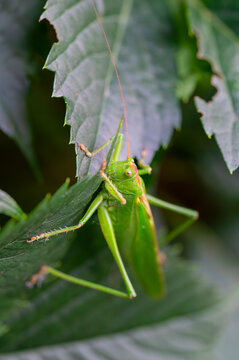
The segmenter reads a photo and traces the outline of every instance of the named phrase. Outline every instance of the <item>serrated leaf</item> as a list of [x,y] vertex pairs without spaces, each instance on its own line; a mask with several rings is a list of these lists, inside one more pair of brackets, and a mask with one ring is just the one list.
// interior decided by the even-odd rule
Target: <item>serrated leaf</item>
[[[47,195],[45,199],[34,209],[27,219],[15,224],[11,221],[4,227],[0,235],[0,295],[18,294],[26,288],[25,283],[35,272],[39,271],[40,267],[45,264],[54,264],[59,261],[68,249],[70,243],[68,233],[64,233],[55,237],[55,241],[37,241],[30,244],[25,242],[32,237],[47,231],[65,227],[74,224],[83,212],[101,183],[102,179],[98,174],[89,179],[87,176],[69,189],[68,190],[69,178],[53,196]],[[115,145],[119,129],[112,143],[106,159],[108,164]]]
[[59,236],[55,237],[55,241],[39,241],[27,245],[26,240],[37,234],[72,224],[77,221],[80,216],[98,187],[101,181],[100,177],[97,175],[91,179],[85,179],[67,190],[68,183],[62,186],[52,198],[47,198],[39,204],[37,208],[31,213],[27,219],[15,225],[11,223],[3,229],[0,235],[0,271],[1,275],[0,280],[0,294],[16,293],[25,288],[25,283],[30,277],[34,273],[45,263],[54,263],[60,259],[68,249],[70,243],[67,235]]
[[[160,145],[167,145],[171,137],[174,128],[180,125],[180,114],[174,91],[176,79],[174,61],[175,45],[169,13],[164,1],[152,0],[148,1],[144,0],[137,1],[129,0],[118,1],[105,0],[97,3],[98,9],[102,17],[103,24],[115,57],[125,96],[129,120],[130,156],[140,158],[142,149],[146,147],[149,154],[147,160],[149,162]],[[46,5],[46,10],[41,17],[48,19],[55,28],[59,42],[54,44],[46,62],[46,67],[56,72],[53,95],[58,97],[64,96],[67,106],[65,122],[71,126],[71,143],[82,143],[91,150],[95,149],[109,139],[115,132],[123,111],[119,89],[104,39],[89,0],[73,0],[69,2],[61,2],[54,0],[49,0]],[[89,167],[93,171],[99,167],[99,163],[104,155],[99,159],[95,158],[91,160],[85,158],[83,154],[79,153],[77,157],[77,175],[81,177],[88,173]],[[123,145],[122,159],[126,157],[126,144]]]
[[21,220],[25,215],[21,208],[19,206],[13,198],[4,191],[2,190],[0,190],[0,214],[4,214],[11,217],[15,218],[17,220]]
[[212,68],[218,74],[213,77],[212,84],[216,87],[217,91],[211,102],[206,102],[202,99],[196,98],[195,102],[198,110],[202,115],[202,122],[206,132],[210,138],[214,134],[230,172],[234,170],[239,166],[239,89],[239,67],[238,63],[239,53],[239,44],[238,37],[233,33],[198,0],[187,1],[188,19],[191,27],[191,31],[197,36],[198,40],[199,51],[198,56],[211,62]]
[[[166,280],[168,287],[167,295],[162,299],[158,301],[150,299],[140,292],[138,297],[133,301],[128,301],[90,290],[75,286],[66,282],[58,281],[47,287],[33,301],[30,306],[10,317],[6,324],[13,330],[1,338],[0,345],[1,352],[34,348],[28,352],[19,352],[1,355],[8,359],[30,359],[33,354],[36,359],[97,359],[155,359],[193,360],[210,359],[211,348],[214,341],[217,336],[221,319],[219,298],[215,289],[203,281],[193,267],[170,255],[166,269]],[[94,257],[72,273],[96,281],[102,281],[105,277],[107,264],[111,263],[111,255],[102,254]],[[111,281],[116,287],[121,280],[117,274],[111,275]],[[72,342],[68,344],[63,344],[37,349],[36,346],[47,346],[68,341]]]
[[36,171],[36,166],[35,159],[32,147],[32,138],[27,118],[26,100],[29,83],[27,77],[29,73],[29,51],[27,41],[31,28],[36,24],[41,8],[44,3],[43,0],[36,0],[32,1],[24,0],[20,2],[16,2],[11,0],[2,0],[0,6],[0,75],[1,79],[0,88],[0,129],[10,137],[14,139],[32,166]]

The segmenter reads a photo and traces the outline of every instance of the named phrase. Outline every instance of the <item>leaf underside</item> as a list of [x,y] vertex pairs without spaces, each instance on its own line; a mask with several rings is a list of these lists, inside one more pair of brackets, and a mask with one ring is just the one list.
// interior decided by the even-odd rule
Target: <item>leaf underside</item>
[[217,93],[209,103],[199,98],[195,98],[195,102],[198,110],[202,115],[202,122],[205,130],[209,137],[215,134],[215,138],[220,148],[226,163],[230,171],[234,171],[239,165],[239,105],[238,107],[239,99],[239,40],[237,36],[213,14],[207,9],[203,5],[200,1],[195,0],[187,2],[188,19],[190,24],[191,30],[197,36],[199,50],[198,57],[206,59],[210,62],[215,73],[212,79],[212,85],[216,87]]
[[[175,44],[168,10],[163,1],[152,0],[148,1],[142,0],[135,2],[131,0],[116,1],[107,0],[96,2],[108,38],[117,61],[117,65],[125,96],[129,122],[130,156],[140,158],[142,149],[146,147],[148,151],[147,161],[150,162],[156,150],[162,145],[167,145],[171,137],[174,128],[180,126],[180,114],[174,91],[176,76],[174,61]],[[54,0],[49,0],[46,5],[46,9],[42,17],[48,19],[54,27],[59,41],[52,48],[45,65],[50,70],[55,71],[55,78],[53,96],[63,96],[67,104],[65,122],[71,126],[71,143],[82,143],[92,151],[114,135],[123,112],[122,101],[110,58],[104,39],[89,0],[72,0],[68,2],[61,2]],[[99,168],[105,153],[95,159],[86,159],[76,145],[77,161],[77,176],[83,177],[89,170],[93,172]],[[122,159],[126,158],[126,144],[124,143],[122,154]]]

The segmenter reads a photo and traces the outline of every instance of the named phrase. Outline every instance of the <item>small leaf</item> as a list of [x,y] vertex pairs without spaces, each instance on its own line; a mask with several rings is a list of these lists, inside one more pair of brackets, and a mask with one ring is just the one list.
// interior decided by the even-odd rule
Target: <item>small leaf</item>
[[192,31],[198,39],[198,43],[199,49],[198,56],[211,62],[212,67],[216,74],[212,80],[212,85],[216,86],[217,92],[210,103],[196,97],[195,102],[198,110],[202,115],[202,122],[206,132],[210,138],[214,134],[217,142],[222,152],[223,156],[230,171],[234,171],[239,165],[239,86],[239,65],[238,61],[239,57],[239,40],[237,36],[213,14],[198,0],[187,1],[188,20]]
[[[97,3],[104,27],[117,62],[117,66],[124,91],[129,120],[130,156],[140,158],[142,149],[146,147],[149,155],[146,161],[150,162],[156,150],[162,145],[167,145],[170,140],[174,128],[180,126],[180,114],[175,92],[176,75],[174,62],[175,44],[169,12],[164,2],[156,0],[127,0],[119,1],[105,0]],[[71,143],[83,143],[91,151],[101,145],[114,135],[123,112],[122,102],[118,85],[104,38],[89,1],[83,0],[74,0],[69,3],[55,0],[49,0],[46,5],[46,10],[41,17],[48,19],[55,28],[59,42],[54,44],[45,65],[48,69],[55,71],[54,96],[63,96],[67,104],[67,109],[65,122],[71,126]],[[93,171],[98,168],[102,159],[86,159],[76,146],[77,158],[77,175],[81,177],[88,173],[89,168]],[[124,143],[121,159],[126,158],[126,144]]]
[[32,138],[27,118],[26,99],[29,83],[27,78],[29,71],[29,51],[27,42],[29,34],[32,28],[37,22],[38,15],[44,0],[37,0],[33,1],[23,0],[20,3],[13,0],[2,0],[0,6],[0,75],[1,79],[0,86],[0,129],[10,137],[15,140],[27,159],[37,173],[36,163],[32,147]]
[[12,197],[2,190],[0,190],[0,214],[4,214],[11,217],[15,218],[16,220],[20,220],[25,217],[25,214],[16,202]]

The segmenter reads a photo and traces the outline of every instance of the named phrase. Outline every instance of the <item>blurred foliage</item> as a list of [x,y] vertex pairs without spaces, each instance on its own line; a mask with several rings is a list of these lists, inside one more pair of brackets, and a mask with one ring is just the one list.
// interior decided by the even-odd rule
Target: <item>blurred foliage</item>
[[[207,280],[201,284],[201,275],[189,265],[170,253],[166,271],[168,279],[168,295],[158,302],[149,300],[141,293],[135,303],[128,303],[48,278],[40,289],[27,290],[24,283],[39,266],[47,261],[62,267],[64,271],[78,273],[90,279],[121,285],[95,217],[76,234],[34,244],[30,247],[24,243],[33,231],[66,225],[76,221],[86,206],[99,183],[97,178],[87,179],[69,188],[64,183],[67,176],[75,184],[75,153],[73,145],[69,145],[70,127],[62,127],[66,110],[63,99],[51,98],[54,74],[42,69],[53,42],[57,41],[57,35],[46,19],[37,24],[35,19],[41,15],[40,2],[36,2],[31,28],[26,25],[28,57],[24,77],[30,81],[26,96],[26,123],[30,124],[38,166],[41,172],[37,179],[13,140],[0,132],[1,175],[0,188],[12,196],[26,213],[34,209],[47,193],[54,193],[61,188],[51,199],[47,197],[34,211],[26,221],[9,220],[5,215],[0,215],[0,226],[7,224],[0,234],[0,261],[1,283],[0,319],[3,323],[0,328],[0,351],[11,352],[38,346],[61,344],[41,350],[0,356],[1,359],[39,358],[56,358],[59,352],[69,358],[96,358],[100,356],[111,358],[143,358],[150,353],[152,359],[165,359],[167,355],[177,359],[237,359],[238,341],[229,334],[238,333],[239,318],[236,293],[230,295],[237,285],[239,270],[238,220],[239,202],[238,171],[230,175],[214,139],[208,140],[199,118],[193,96],[199,96],[207,101],[213,99],[218,90],[211,83],[211,75],[222,81],[214,66],[214,57],[209,58],[205,52],[198,57],[198,40],[205,35],[191,15],[190,25],[187,1],[160,0],[165,12],[156,31],[169,31],[170,35],[162,44],[162,36],[154,34],[154,43],[150,43],[149,49],[140,49],[138,43],[130,50],[127,38],[127,27],[139,24],[142,31],[152,15],[152,11],[144,18],[134,4],[122,31],[122,44],[115,42],[116,52],[122,50],[119,66],[124,83],[124,54],[128,62],[127,75],[141,53],[147,64],[153,61],[152,67],[156,70],[157,55],[146,53],[158,46],[166,53],[165,62],[157,75],[148,80],[149,93],[142,94],[142,86],[137,96],[149,97],[152,90],[155,98],[161,82],[170,77],[170,90],[173,81],[177,97],[181,99],[182,124],[180,131],[175,131],[166,151],[160,147],[152,161],[153,175],[145,177],[147,188],[156,195],[168,201],[199,210],[200,221],[178,239],[175,246],[180,248],[184,257],[196,262]],[[197,1],[198,18],[202,19],[205,9],[201,10],[202,2],[214,16],[218,16],[230,30],[235,32],[234,37],[237,44],[238,26],[235,17],[239,10],[235,1]],[[155,220],[162,232],[173,227],[181,220],[180,216],[164,211],[155,211]],[[168,54],[173,58],[177,72],[163,74]],[[121,104],[117,90],[113,83],[114,102]],[[222,321],[218,313],[228,311],[228,322]],[[219,288],[223,294],[222,299],[233,298],[232,304],[218,298]],[[220,326],[222,330],[221,341],[215,342],[218,332]],[[135,72],[133,77],[127,81],[143,80]],[[153,136],[148,124],[144,136]],[[137,127],[137,115],[129,117]],[[207,281],[213,282],[212,293],[208,289]],[[155,115],[155,121],[162,121],[162,116]],[[239,139],[235,136],[234,142],[238,148]],[[225,124],[232,119],[222,118]],[[146,33],[146,44],[151,35]],[[126,101],[132,101],[128,96],[126,89]],[[65,346],[64,341],[75,343]],[[177,343],[186,345],[179,349]],[[158,313],[155,319],[149,315]],[[197,32],[190,31],[195,25]],[[93,322],[97,312],[97,323]],[[213,115],[220,116],[220,110]],[[83,330],[89,328],[88,333]]]

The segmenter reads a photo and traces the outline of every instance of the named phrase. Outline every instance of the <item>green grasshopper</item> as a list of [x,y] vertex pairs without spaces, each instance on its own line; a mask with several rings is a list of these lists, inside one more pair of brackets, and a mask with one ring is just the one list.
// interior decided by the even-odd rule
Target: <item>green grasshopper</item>
[[121,291],[71,276],[44,264],[37,274],[33,275],[27,285],[32,286],[46,273],[50,274],[73,283],[121,297],[131,299],[135,297],[136,293],[126,271],[121,254],[126,258],[129,264],[133,269],[146,292],[153,297],[160,297],[164,292],[165,287],[162,266],[166,256],[159,251],[153,217],[151,211],[150,204],[179,213],[186,216],[187,220],[175,229],[164,238],[164,243],[168,243],[196,220],[199,216],[196,211],[168,203],[150,195],[146,194],[145,186],[141,176],[150,173],[152,168],[144,163],[145,152],[139,164],[141,169],[138,169],[133,159],[129,157],[129,145],[127,119],[125,103],[122,88],[113,56],[102,24],[94,4],[91,0],[92,5],[107,44],[119,85],[124,109],[124,115],[126,127],[128,155],[126,161],[119,161],[124,135],[119,133],[123,120],[122,116],[116,135],[111,139],[93,152],[89,151],[83,144],[79,144],[79,149],[84,152],[87,157],[93,157],[113,140],[117,142],[111,159],[107,167],[104,161],[99,172],[104,184],[102,189],[93,201],[77,225],[72,226],[43,233],[32,237],[27,243],[78,229],[84,225],[96,211],[103,234],[119,269],[125,284],[126,292]]

